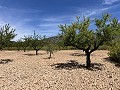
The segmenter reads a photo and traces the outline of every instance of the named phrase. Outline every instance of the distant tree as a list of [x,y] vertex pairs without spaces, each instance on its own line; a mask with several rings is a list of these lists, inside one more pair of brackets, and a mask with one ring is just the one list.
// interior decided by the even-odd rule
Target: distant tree
[[35,32],[34,30],[34,35],[29,37],[30,41],[30,46],[36,51],[36,55],[38,55],[38,51],[44,46],[44,38],[46,38],[41,36],[41,35],[35,33]]
[[72,23],[71,25],[61,25],[59,26],[62,32],[62,33],[64,40],[64,44],[68,46],[74,46],[76,48],[84,51],[86,56],[86,64],[87,68],[90,68],[91,64],[90,56],[92,52],[93,52],[98,49],[98,47],[104,44],[104,42],[107,42],[112,40],[114,35],[114,32],[118,30],[117,27],[118,26],[118,22],[116,18],[112,19],[111,19],[109,14],[104,14],[101,19],[99,19],[95,18],[94,22],[96,26],[96,30],[92,30],[89,28],[91,23],[93,23],[93,19],[91,22],[90,18],[86,18],[84,17],[81,21],[79,17],[77,17],[77,21]]
[[22,39],[18,39],[15,44],[16,47],[18,51],[20,51],[22,46]]
[[52,44],[56,45],[56,47],[60,52],[61,48],[64,48],[63,37],[62,38],[60,34],[57,36],[47,38],[45,39],[49,41],[46,42],[52,42]]
[[7,24],[1,28],[0,31],[0,50],[1,50],[9,44],[10,44],[10,41],[18,34],[13,33],[15,32],[15,29],[11,28],[12,27],[8,24]]
[[30,39],[31,41],[30,37],[24,36],[25,37],[21,39],[23,39],[22,45],[24,52],[26,51],[27,47],[31,46],[30,45]]
[[49,58],[48,56],[49,60],[52,56],[54,49],[52,44],[48,44],[46,47],[46,50],[49,55]]
[[56,49],[57,46],[55,42],[54,43],[54,39],[53,41],[47,40],[45,41],[46,45],[45,43],[46,47],[45,49],[47,53],[48,55],[49,53],[49,57],[47,58],[51,59],[52,58],[52,54],[56,51],[57,51],[57,47]]
[[61,48],[65,47],[64,46],[64,42],[63,41],[59,41],[58,40],[57,45],[60,52]]
[[64,46],[63,37],[59,34],[56,38],[55,44],[57,45],[59,52],[61,49],[62,48],[66,47]]

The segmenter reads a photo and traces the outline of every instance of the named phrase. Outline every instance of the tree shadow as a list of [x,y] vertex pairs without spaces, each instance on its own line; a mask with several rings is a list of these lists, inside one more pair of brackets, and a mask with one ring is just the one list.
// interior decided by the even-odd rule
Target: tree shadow
[[8,59],[1,59],[0,62],[0,64],[6,64],[13,61],[14,60]]
[[117,62],[117,60],[115,60],[109,57],[105,58],[104,57],[105,61],[115,64],[114,65],[119,68],[120,68],[120,62]]
[[45,57],[47,58],[42,58],[45,59],[55,59],[55,57]]
[[[73,54],[69,54],[72,56],[87,56],[83,53],[71,53]],[[91,54],[91,56],[96,56],[93,54]]]
[[94,71],[98,70],[102,70],[102,67],[103,65],[99,63],[92,63],[90,68],[88,69],[87,68],[85,64],[80,64],[75,60],[68,60],[68,62],[64,63],[59,63],[51,65],[51,67],[55,67],[53,68],[59,70],[64,69],[68,70],[77,69],[83,69]]
[[[22,55],[32,56],[36,56],[36,54],[24,54]],[[38,55],[44,55],[46,53],[38,53]]]
[[69,55],[73,56],[85,56],[85,54],[77,53],[73,53]]

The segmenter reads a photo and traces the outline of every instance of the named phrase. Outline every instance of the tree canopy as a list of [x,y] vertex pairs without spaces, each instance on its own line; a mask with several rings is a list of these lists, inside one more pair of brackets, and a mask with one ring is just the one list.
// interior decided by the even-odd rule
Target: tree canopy
[[[96,50],[98,49],[98,47],[104,44],[104,42],[112,41],[117,34],[119,32],[120,32],[119,24],[117,19],[115,18],[112,19],[109,14],[104,14],[101,19],[95,18],[94,20],[90,20],[90,18],[83,17],[83,19],[80,19],[80,17],[77,17],[77,21],[73,22],[71,25],[61,25],[59,26],[62,32],[62,35],[64,39],[64,44],[68,46],[73,46],[78,49],[85,51],[86,57],[87,55],[86,59],[87,67],[89,68],[91,64],[89,63],[91,63],[90,58],[90,54]],[[96,29],[97,30],[94,30],[90,29],[90,25],[92,24],[95,23]]]
[[15,32],[15,29],[11,28],[12,27],[8,24],[4,25],[6,26],[1,27],[0,32],[0,48],[1,50],[10,43],[10,41],[18,34],[13,33]]

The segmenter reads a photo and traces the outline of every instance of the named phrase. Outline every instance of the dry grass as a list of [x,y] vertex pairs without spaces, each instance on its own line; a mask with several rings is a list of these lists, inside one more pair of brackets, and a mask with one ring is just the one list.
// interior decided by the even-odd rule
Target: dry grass
[[52,59],[48,59],[48,56],[45,51],[39,51],[39,55],[38,56],[34,55],[36,53],[33,51],[28,51],[24,53],[23,51],[17,52],[19,51],[0,51],[0,78],[0,90],[120,90],[120,67],[116,67],[115,65],[111,63],[106,61],[108,51],[98,51],[94,52],[91,56],[92,64],[92,68],[88,71],[85,67],[85,57],[83,52],[82,51],[72,50],[61,50],[63,51],[59,51],[54,54]]

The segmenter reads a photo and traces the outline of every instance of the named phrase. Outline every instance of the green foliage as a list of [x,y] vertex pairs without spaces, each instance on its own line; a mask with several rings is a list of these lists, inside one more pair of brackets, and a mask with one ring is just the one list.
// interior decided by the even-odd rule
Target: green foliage
[[56,51],[57,51],[57,48],[56,39],[46,39],[44,40],[45,44],[45,50],[47,53],[48,55],[49,53],[49,58],[48,56],[49,59],[52,58],[52,54]]
[[56,50],[55,46],[56,47],[54,44],[50,43],[46,46],[46,49],[44,49],[48,52],[46,53],[49,54],[49,58],[48,56],[49,59],[52,58],[52,55]]
[[117,39],[113,41],[113,43],[110,48],[109,50],[110,52],[108,54],[111,60],[116,62],[119,63],[120,63],[120,39],[118,37]]
[[30,48],[30,45],[31,37],[27,36],[29,37],[25,36],[23,36],[25,37],[21,39],[23,39],[22,46],[22,47],[24,51],[24,53],[29,46]]
[[55,48],[59,49],[57,50],[66,49],[64,45],[63,39],[64,38],[60,36],[62,35],[59,35],[57,36],[46,38],[46,41],[44,42],[52,42],[55,46]]
[[57,44],[59,51],[63,48],[64,48],[64,42],[63,41],[59,41],[58,43],[57,41]]
[[28,40],[29,38],[30,46],[36,51],[36,55],[38,55],[38,51],[44,46],[44,41],[45,37],[43,37],[40,35],[35,33],[35,32],[34,30],[34,35],[32,36],[33,35],[29,36]]
[[16,47],[19,52],[22,46],[22,40],[20,38],[15,44]]
[[113,27],[116,27],[118,27],[114,29],[117,31],[112,34],[114,34],[114,38],[110,44],[110,46],[111,46],[109,50],[110,52],[109,51],[109,56],[111,60],[116,62],[119,63],[120,63],[120,23],[117,22],[119,21],[116,19],[112,22],[114,23],[119,23],[117,25],[115,26],[113,23]]
[[[78,49],[85,51],[86,57],[87,55],[86,60],[87,66],[89,69],[91,61],[90,60],[90,54],[99,48],[99,46],[103,45],[104,43],[109,41],[109,42],[113,40],[114,36],[116,36],[116,32],[118,31],[118,20],[116,18],[112,19],[111,19],[109,14],[104,14],[101,19],[94,18],[96,19],[94,20],[90,20],[90,18],[85,18],[85,16],[82,20],[78,17],[77,16],[77,21],[72,23],[71,25],[61,25],[59,26],[62,32],[62,33],[64,40],[64,44],[67,46],[72,46]],[[92,30],[89,28],[91,24],[92,23],[93,23],[94,21],[95,25],[97,28],[96,30]]]
[[97,49],[100,50],[109,50],[110,46],[109,45],[105,45],[105,44],[101,46]]
[[12,28],[11,30],[11,26],[8,24],[7,24],[1,28],[0,31],[0,50],[1,50],[9,44],[10,44],[10,41],[18,34],[13,33],[15,32],[15,29]]
[[120,63],[120,45],[116,45],[110,48],[110,54],[109,52],[110,59],[116,62]]

